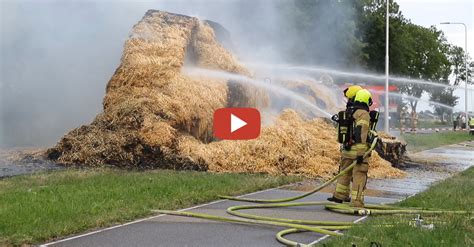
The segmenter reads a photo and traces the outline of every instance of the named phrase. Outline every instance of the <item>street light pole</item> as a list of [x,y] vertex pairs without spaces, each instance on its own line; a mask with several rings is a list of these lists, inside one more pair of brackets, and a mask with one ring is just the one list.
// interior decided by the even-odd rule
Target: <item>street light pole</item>
[[467,27],[465,23],[457,22],[443,22],[439,24],[441,24],[445,25],[448,24],[459,25],[463,25],[465,30],[465,58],[464,56],[465,64],[465,79],[466,77],[465,86],[465,117],[467,122],[468,120],[468,64],[467,59],[468,61],[467,48]]
[[386,133],[389,133],[389,89],[389,38],[389,0],[387,0],[386,3],[386,46],[385,67],[385,72],[386,76],[385,83],[385,97],[384,124],[384,129]]

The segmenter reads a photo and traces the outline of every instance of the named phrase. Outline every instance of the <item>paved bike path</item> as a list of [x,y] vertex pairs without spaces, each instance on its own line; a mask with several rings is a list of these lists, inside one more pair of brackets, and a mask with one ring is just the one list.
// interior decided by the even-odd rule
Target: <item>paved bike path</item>
[[[160,215],[138,222],[110,229],[105,229],[95,233],[84,236],[78,236],[72,239],[66,239],[50,245],[54,246],[279,246],[274,234],[286,228],[280,227],[227,223],[187,217]],[[353,221],[362,217],[329,212],[321,206],[302,206],[298,207],[271,209],[255,209],[247,210],[245,212],[268,216],[298,219],[315,220],[348,221]],[[222,200],[193,208],[185,211],[189,211],[229,217],[234,217],[226,214],[226,209],[231,206],[253,203]],[[267,199],[288,197],[298,195],[303,192],[283,189],[272,189],[255,193],[246,197]],[[307,232],[289,235],[288,238],[299,242],[310,244],[324,235]],[[297,201],[324,201],[331,194],[325,193],[317,193]],[[393,198],[369,197],[365,200],[369,203],[389,203],[397,200]]]
[[[164,215],[158,215],[149,218],[80,235],[46,244],[44,246],[142,246],[280,246],[274,235],[285,228],[280,227],[229,223],[187,217]],[[435,181],[441,180],[453,174],[448,172],[438,176],[433,176],[433,170],[419,170],[402,179],[369,180],[368,188],[382,191],[381,196],[366,196],[366,203],[391,203],[404,198],[408,195],[422,191]],[[273,209],[258,209],[246,210],[246,212],[268,216],[311,220],[354,221],[361,220],[360,216],[345,215],[328,211],[321,206],[304,206]],[[430,157],[437,155],[443,158],[443,163],[447,166],[454,166],[450,170],[461,171],[474,164],[474,146],[472,141],[462,144],[452,145],[425,151],[420,153]],[[226,209],[231,206],[252,203],[220,200],[206,204],[183,210],[231,217],[226,213]],[[250,194],[244,197],[269,199],[289,197],[299,195],[304,192],[280,188],[261,191]],[[307,244],[316,242],[325,236],[319,234],[307,232],[288,235],[287,238],[298,242]],[[323,192],[319,192],[297,201],[324,201],[330,194]],[[395,193],[389,195],[392,189]],[[426,177],[431,178],[425,181]]]

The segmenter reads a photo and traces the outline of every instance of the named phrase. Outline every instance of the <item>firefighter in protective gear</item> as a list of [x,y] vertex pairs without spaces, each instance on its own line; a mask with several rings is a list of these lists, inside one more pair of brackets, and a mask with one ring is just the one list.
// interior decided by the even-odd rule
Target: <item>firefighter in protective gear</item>
[[411,117],[411,132],[416,132],[417,128],[418,119],[418,115],[417,115],[416,111],[412,110]]
[[[340,170],[343,170],[349,166],[350,166],[353,161],[357,161],[357,165],[350,171],[346,174],[342,176],[337,180],[336,189],[332,197],[327,200],[340,203],[345,202],[351,202],[351,206],[358,207],[364,207],[364,191],[366,187],[368,167],[367,157],[362,157],[369,148],[368,137],[370,121],[369,107],[372,103],[371,93],[367,89],[362,89],[357,91],[352,104],[347,111],[351,113],[353,130],[351,133],[352,136],[350,145],[345,145],[342,151],[341,155]],[[352,187],[349,186],[352,179]]]
[[332,116],[332,120],[338,123],[338,142],[341,143],[344,148],[348,146],[351,139],[352,134],[353,130],[352,125],[352,115],[355,96],[358,91],[362,90],[362,87],[355,85],[347,87],[344,91],[344,95],[347,100],[346,108],[344,111],[340,111],[339,113]]
[[405,106],[403,106],[400,112],[400,132],[403,134],[405,130],[406,124],[409,118],[408,116],[407,107]]
[[469,121],[469,129],[470,127],[469,132],[470,135],[474,135],[474,117],[471,117]]

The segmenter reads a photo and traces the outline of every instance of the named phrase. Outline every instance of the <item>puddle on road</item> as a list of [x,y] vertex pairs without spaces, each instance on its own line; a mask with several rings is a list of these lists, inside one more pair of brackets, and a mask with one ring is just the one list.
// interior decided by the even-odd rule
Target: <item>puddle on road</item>
[[[424,190],[428,188],[433,183],[447,178],[454,174],[454,171],[442,171],[430,170],[430,168],[423,168],[412,167],[402,169],[407,172],[407,176],[405,178],[397,179],[369,179],[366,192],[365,193],[366,196],[393,198],[401,199]],[[310,191],[320,184],[324,182],[323,180],[312,180],[289,186],[284,188],[286,189],[302,191]],[[334,183],[320,191],[323,192],[332,193],[336,187]],[[433,169],[439,169],[438,167]]]
[[[402,199],[406,197],[425,190],[434,183],[445,179],[474,165],[474,148],[470,142],[459,144],[425,151],[412,155],[410,163],[403,164],[401,169],[407,172],[407,177],[399,179],[369,179],[366,192],[366,196],[370,196],[392,198]],[[299,184],[288,186],[286,189],[302,191],[310,191],[323,182],[323,180],[312,180],[303,182]],[[321,191],[332,193],[336,185],[332,184]]]

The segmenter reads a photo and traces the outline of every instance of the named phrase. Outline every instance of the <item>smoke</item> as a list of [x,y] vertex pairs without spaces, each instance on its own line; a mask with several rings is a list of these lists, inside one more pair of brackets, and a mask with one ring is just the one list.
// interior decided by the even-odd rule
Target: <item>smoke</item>
[[[120,1],[98,0],[94,1],[62,0],[29,1],[21,0],[1,0],[0,5],[0,147],[25,146],[49,146],[55,143],[63,134],[71,129],[90,122],[102,109],[102,102],[106,84],[119,64],[123,46],[133,25],[139,21],[148,9],[156,9],[194,16],[218,22],[230,32],[233,43],[233,50],[241,60],[250,62],[295,63],[338,65],[347,52],[347,47],[338,47],[339,32],[327,30],[328,25],[344,28],[333,23],[343,23],[350,15],[350,9],[339,1],[319,1],[327,3],[327,7],[337,11],[328,11],[324,9],[313,9],[318,12],[316,20],[299,20],[297,1],[235,0],[185,0],[138,1]],[[306,32],[304,36],[295,35],[295,28],[306,21],[310,24],[303,27]],[[314,42],[318,48],[305,51],[309,47],[308,42]]]

